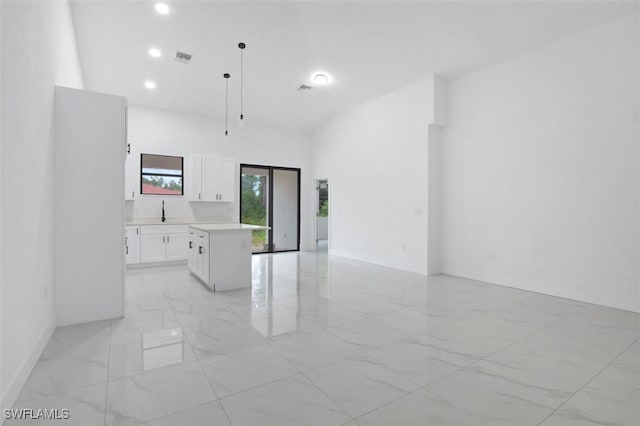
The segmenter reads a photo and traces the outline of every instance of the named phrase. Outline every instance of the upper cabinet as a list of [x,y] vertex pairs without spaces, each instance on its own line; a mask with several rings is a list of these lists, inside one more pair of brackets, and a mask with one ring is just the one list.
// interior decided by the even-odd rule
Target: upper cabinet
[[206,156],[191,156],[188,180],[188,190],[189,201],[222,202],[233,202],[235,198],[235,160],[231,158],[225,158]]
[[139,177],[140,157],[135,155],[131,151],[130,145],[127,145],[127,154],[125,162],[125,200],[134,200],[139,192]]

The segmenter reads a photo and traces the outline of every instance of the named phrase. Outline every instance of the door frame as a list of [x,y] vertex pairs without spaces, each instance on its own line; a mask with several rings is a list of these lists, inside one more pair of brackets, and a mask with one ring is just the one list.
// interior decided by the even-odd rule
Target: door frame
[[[300,251],[301,234],[300,236],[301,227],[301,169],[299,168],[242,163],[241,162],[239,170],[239,215],[238,222],[241,223],[242,205],[242,167],[268,169],[268,224],[269,228],[268,232],[269,250],[262,252],[251,254],[268,254],[290,252]],[[273,251],[273,171],[278,170],[293,171],[297,172],[297,236],[295,249]]]

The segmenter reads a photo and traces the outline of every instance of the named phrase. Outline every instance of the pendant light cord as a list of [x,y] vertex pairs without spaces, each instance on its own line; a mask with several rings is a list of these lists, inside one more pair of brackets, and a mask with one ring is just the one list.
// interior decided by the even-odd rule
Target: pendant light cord
[[228,79],[230,78],[230,74],[226,73],[222,75],[225,79],[225,136],[228,136]]
[[241,116],[240,114],[241,121],[244,117],[243,116],[243,50],[245,49],[240,49],[241,53],[241,67],[240,84],[241,100],[240,98],[241,108]]
[[225,135],[229,134],[228,133],[228,78],[226,79],[225,98]]

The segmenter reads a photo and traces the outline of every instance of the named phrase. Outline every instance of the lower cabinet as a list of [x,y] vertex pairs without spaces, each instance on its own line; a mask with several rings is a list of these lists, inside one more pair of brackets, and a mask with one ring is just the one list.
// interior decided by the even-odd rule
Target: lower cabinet
[[142,263],[151,263],[187,260],[189,255],[189,247],[188,243],[189,239],[188,228],[186,225],[143,225],[139,226],[127,226],[125,231],[126,233],[126,242],[125,249],[127,264]]
[[165,256],[165,261],[184,260],[188,260],[188,233],[182,232],[183,233],[169,234],[166,235]]
[[209,262],[209,233],[191,229],[189,231],[189,245],[188,264],[190,271],[204,282],[209,284],[209,271],[210,267]]
[[140,226],[125,226],[125,254],[126,264],[133,264],[140,263]]
[[150,234],[141,236],[141,262],[161,262],[166,260],[165,235]]

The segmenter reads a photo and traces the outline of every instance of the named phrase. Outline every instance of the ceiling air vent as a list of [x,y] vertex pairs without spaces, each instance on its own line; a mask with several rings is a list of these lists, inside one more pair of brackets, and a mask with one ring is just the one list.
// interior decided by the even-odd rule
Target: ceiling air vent
[[192,55],[184,52],[177,51],[175,56],[175,60],[181,63],[188,64],[189,64],[192,58]]
[[301,84],[299,88],[298,87],[298,91],[308,91],[312,89],[312,87],[304,84]]

